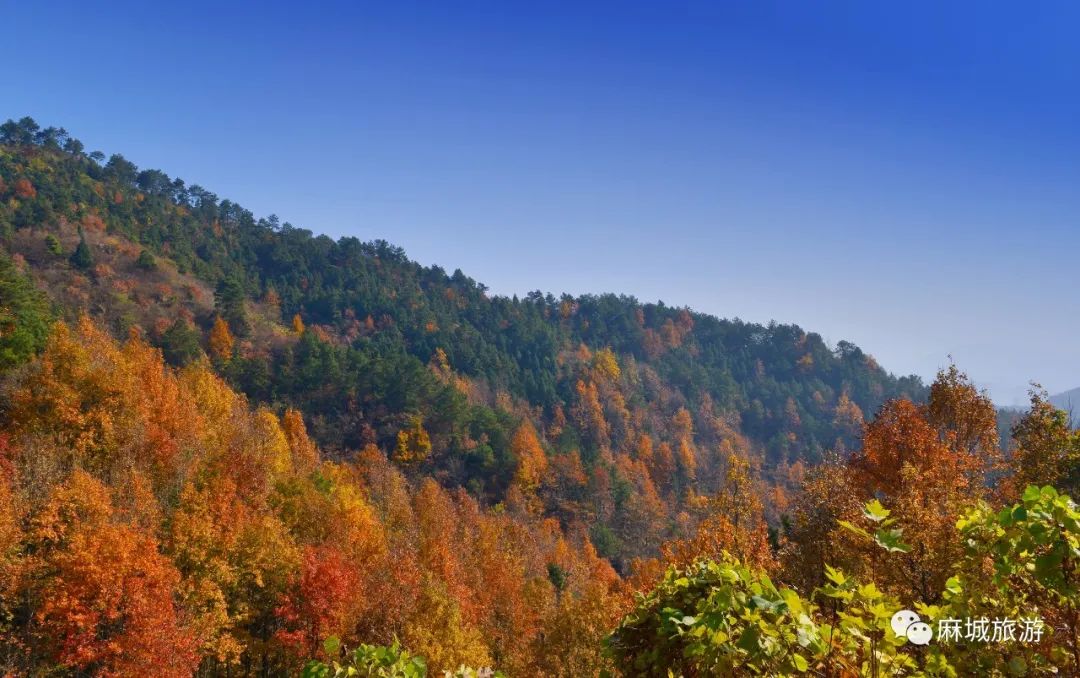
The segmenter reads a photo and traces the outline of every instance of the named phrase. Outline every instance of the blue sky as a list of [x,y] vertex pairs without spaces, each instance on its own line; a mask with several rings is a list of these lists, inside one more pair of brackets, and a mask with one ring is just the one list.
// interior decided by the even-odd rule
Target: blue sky
[[931,376],[950,356],[1003,404],[1021,400],[1030,379],[1055,392],[1080,385],[1078,276],[1080,143],[1080,42],[1074,38],[1080,10],[1075,4],[795,2],[518,3],[505,1],[441,3],[129,3],[6,3],[0,119],[30,114],[43,124],[63,125],[91,149],[122,153],[141,167],[156,167],[266,214],[318,232],[391,240],[421,262],[461,269],[500,293],[614,291],[746,320],[795,322],[833,342],[846,338],[861,345],[891,371]]

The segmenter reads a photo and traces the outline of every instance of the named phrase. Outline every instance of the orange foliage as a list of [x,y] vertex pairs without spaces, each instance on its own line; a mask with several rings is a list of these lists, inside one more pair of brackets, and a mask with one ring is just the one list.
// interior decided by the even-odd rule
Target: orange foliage
[[962,508],[984,494],[985,488],[981,481],[973,482],[980,474],[984,459],[966,449],[954,450],[946,443],[941,431],[928,421],[928,410],[905,400],[889,402],[866,429],[862,453],[852,459],[853,478],[863,497],[876,496],[898,516],[897,525],[902,528],[905,542],[912,546],[911,552],[903,555],[904,566],[884,573],[882,580],[913,598],[929,603],[937,601],[953,562],[961,555],[954,538],[956,520]]
[[167,482],[174,471],[179,450],[193,438],[192,426],[201,423],[191,417],[190,401],[161,361],[160,353],[135,337],[120,347],[85,318],[80,321],[77,335],[64,325],[56,325],[41,360],[31,368],[31,376],[12,392],[11,405],[15,430],[40,436],[56,447],[57,458],[67,463],[98,470],[143,467],[157,482]]
[[96,214],[86,214],[81,220],[81,225],[84,231],[91,233],[104,233],[106,226],[101,217]]
[[573,411],[578,424],[581,429],[597,447],[607,447],[609,440],[609,425],[605,418],[603,408],[600,401],[596,383],[591,381],[578,380],[576,386],[577,399],[574,405]]
[[235,340],[227,324],[221,316],[217,316],[210,333],[209,343],[212,354],[220,360],[226,361],[232,358],[235,345]]
[[38,192],[29,180],[25,178],[19,178],[14,185],[14,192],[16,197],[23,200],[27,200],[35,198]]
[[[918,405],[906,399],[887,402],[872,422],[865,426],[861,450],[847,459],[815,469],[807,476],[802,494],[796,498],[789,547],[784,550],[785,569],[790,579],[808,589],[820,583],[825,560],[855,574],[875,572],[882,587],[908,600],[936,603],[953,564],[960,555],[960,545],[955,542],[955,524],[961,509],[988,495],[989,477],[998,467],[996,415],[990,399],[976,390],[962,373],[954,367],[939,373],[927,405]],[[891,510],[910,552],[897,554],[882,564],[878,548],[837,527],[836,520],[859,521],[863,504],[874,497]],[[861,415],[843,394],[837,407],[837,417],[853,425]]]
[[307,430],[300,412],[289,407],[282,417],[282,427],[292,453],[292,466],[299,471],[311,471],[317,463],[317,452],[314,444],[307,435]]
[[536,493],[546,473],[548,465],[547,457],[542,447],[534,427],[526,419],[516,430],[511,442],[511,450],[517,461],[517,467],[514,477],[514,483],[524,494],[534,510],[540,511],[542,507],[536,497]]
[[[3,630],[4,649],[16,648],[17,674],[33,674],[44,661],[94,675],[190,675],[194,672],[241,674],[250,666],[265,666],[271,674],[289,674],[332,633],[350,644],[408,639],[428,653],[434,668],[450,668],[458,660],[492,661],[517,675],[566,674],[544,663],[562,652],[577,673],[588,675],[603,664],[599,640],[625,607],[618,576],[580,531],[564,534],[557,520],[505,507],[485,508],[463,491],[447,491],[429,477],[413,484],[380,450],[368,445],[352,464],[321,461],[298,412],[253,409],[202,362],[177,371],[165,366],[159,352],[134,335],[121,346],[84,318],[75,328],[57,324],[42,357],[14,376],[8,392],[9,437],[0,437],[0,606],[5,614],[18,602],[32,621]],[[576,452],[547,456],[540,434],[524,419],[510,442],[519,464],[512,484],[533,497],[544,482],[567,485],[567,495],[585,499],[590,476]],[[620,477],[633,488],[624,538],[631,539],[638,519],[651,525],[642,542],[658,543],[664,522],[663,508],[643,460],[606,456],[607,484]],[[403,427],[405,452],[417,461],[431,448],[418,418]]]
[[36,616],[41,633],[59,663],[85,669],[92,667],[97,675],[110,676],[150,675],[190,676],[198,662],[194,639],[172,600],[180,578],[172,564],[158,553],[156,538],[129,525],[117,523],[107,487],[83,472],[75,472],[66,485],[59,487],[35,521],[34,538],[43,546],[35,556],[36,566],[50,581]]
[[753,485],[748,460],[733,454],[726,459],[726,468],[720,491],[707,501],[708,515],[698,526],[693,537],[670,541],[661,547],[662,559],[665,563],[683,566],[703,557],[719,559],[724,552],[732,554],[745,563],[768,570],[776,567],[769,541],[758,489]]

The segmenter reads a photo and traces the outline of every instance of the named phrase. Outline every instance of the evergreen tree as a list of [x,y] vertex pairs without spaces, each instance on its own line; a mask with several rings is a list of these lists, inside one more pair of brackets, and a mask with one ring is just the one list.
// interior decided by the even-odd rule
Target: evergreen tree
[[79,243],[69,260],[73,266],[81,270],[88,270],[93,266],[94,262],[92,254],[90,249],[86,242],[84,233],[80,229],[80,238]]
[[166,361],[175,366],[183,366],[195,360],[201,355],[200,336],[187,320],[179,317],[162,336],[160,346]]
[[8,256],[0,253],[0,370],[7,370],[28,360],[44,347],[52,321],[52,315],[45,295],[25,276],[18,271]]
[[157,264],[153,255],[146,250],[143,250],[138,257],[136,261],[136,266],[140,269],[149,271],[157,269]]
[[239,337],[247,336],[250,332],[250,325],[247,318],[245,307],[246,292],[243,283],[237,276],[228,276],[220,282],[215,292],[215,305],[219,314],[228,324],[232,332]]

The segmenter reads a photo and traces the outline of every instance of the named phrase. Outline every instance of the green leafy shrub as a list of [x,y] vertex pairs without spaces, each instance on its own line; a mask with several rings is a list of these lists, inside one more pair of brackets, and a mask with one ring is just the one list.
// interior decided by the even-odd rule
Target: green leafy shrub
[[1027,486],[1020,502],[997,510],[980,503],[959,520],[957,526],[965,551],[954,576],[948,580],[943,596],[946,603],[940,614],[949,618],[1041,619],[1045,631],[1039,642],[937,646],[935,652],[947,655],[961,675],[1027,675],[1038,674],[1077,675],[1080,670],[1080,514],[1074,501],[1050,487]]
[[[776,586],[764,572],[750,569],[728,556],[719,562],[699,561],[684,569],[670,568],[656,589],[638,599],[636,606],[607,640],[608,651],[623,676],[765,675],[966,676],[1080,675],[1080,512],[1073,501],[1050,487],[1029,486],[1018,503],[996,510],[983,502],[972,508],[957,523],[957,538],[965,549],[941,595],[941,604],[913,606],[924,622],[933,627],[942,620],[1039,620],[1043,635],[1022,642],[937,641],[924,648],[915,646],[891,630],[891,615],[906,605],[879,590],[874,582],[861,583],[826,565],[826,581],[807,601],[792,590]],[[863,510],[871,529],[845,522],[842,527],[879,546],[884,557],[902,557],[909,550],[885,507],[873,500]]]
[[34,286],[33,282],[19,271],[9,257],[0,253],[0,371],[4,371],[27,361],[44,347],[52,324],[53,318],[46,296]]
[[608,639],[608,649],[621,673],[628,676],[769,675],[798,675],[812,670],[838,676],[845,672],[868,675],[875,669],[892,672],[881,675],[903,675],[915,665],[911,657],[898,651],[907,641],[894,635],[888,621],[900,605],[871,584],[861,585],[834,569],[829,570],[830,583],[817,592],[826,603],[821,607],[792,590],[776,586],[766,574],[750,569],[729,556],[720,562],[699,561],[682,570],[671,567],[658,587],[638,600],[637,606]]
[[[304,678],[336,678],[348,676],[375,678],[425,678],[428,674],[427,663],[423,657],[410,654],[396,641],[390,646],[361,645],[348,654],[345,663],[312,661],[308,663],[302,674]],[[506,678],[501,672],[486,668],[477,669],[463,666],[452,672],[444,671],[443,678]],[[324,643],[324,650],[329,657],[339,654],[341,649],[339,639],[331,638]]]
[[[411,655],[396,642],[390,646],[376,646],[363,644],[348,653],[344,664],[332,660],[329,664],[313,660],[307,664],[302,674],[304,678],[335,678],[349,676],[361,676],[375,678],[425,678],[427,674],[426,662],[422,657]],[[338,655],[340,649],[340,643],[337,638],[332,637],[325,642],[324,648],[328,656]]]
[[142,250],[136,260],[135,264],[138,269],[149,271],[157,269],[157,263],[155,258],[151,253],[146,250]]
[[45,236],[45,243],[47,251],[55,256],[59,256],[63,255],[63,247],[59,239],[54,234],[49,234]]

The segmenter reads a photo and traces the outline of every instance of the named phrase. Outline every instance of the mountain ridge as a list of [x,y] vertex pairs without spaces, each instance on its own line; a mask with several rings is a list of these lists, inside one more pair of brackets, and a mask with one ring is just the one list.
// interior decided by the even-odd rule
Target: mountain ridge
[[[925,398],[926,388],[917,377],[894,377],[851,342],[828,347],[819,335],[794,325],[746,323],[619,295],[489,295],[486,287],[460,272],[421,266],[388,242],[321,236],[271,217],[260,219],[234,202],[156,170],[140,170],[122,156],[90,155],[67,133],[25,120],[0,125],[0,242],[70,320],[88,313],[121,338],[133,330],[147,337],[175,366],[208,357],[217,372],[255,403],[300,409],[319,447],[343,457],[372,445],[418,476],[430,475],[448,487],[463,487],[483,502],[502,502],[517,481],[519,461],[511,451],[511,434],[521,420],[531,420],[548,455],[563,464],[548,482],[543,502],[565,525],[595,515],[593,535],[602,553],[620,563],[645,554],[662,534],[669,534],[698,495],[714,492],[732,451],[753,460],[756,473],[775,498],[769,513],[775,519],[803,470],[833,451],[856,447],[863,419],[892,397]],[[646,474],[665,503],[666,522],[655,539],[631,540],[622,486],[649,493],[627,464],[640,462],[645,449],[657,451]],[[587,502],[573,488],[581,468],[595,496]]]
[[1080,404],[1080,386],[1060,393],[1054,394],[1049,397],[1049,402],[1060,409],[1070,411]]

